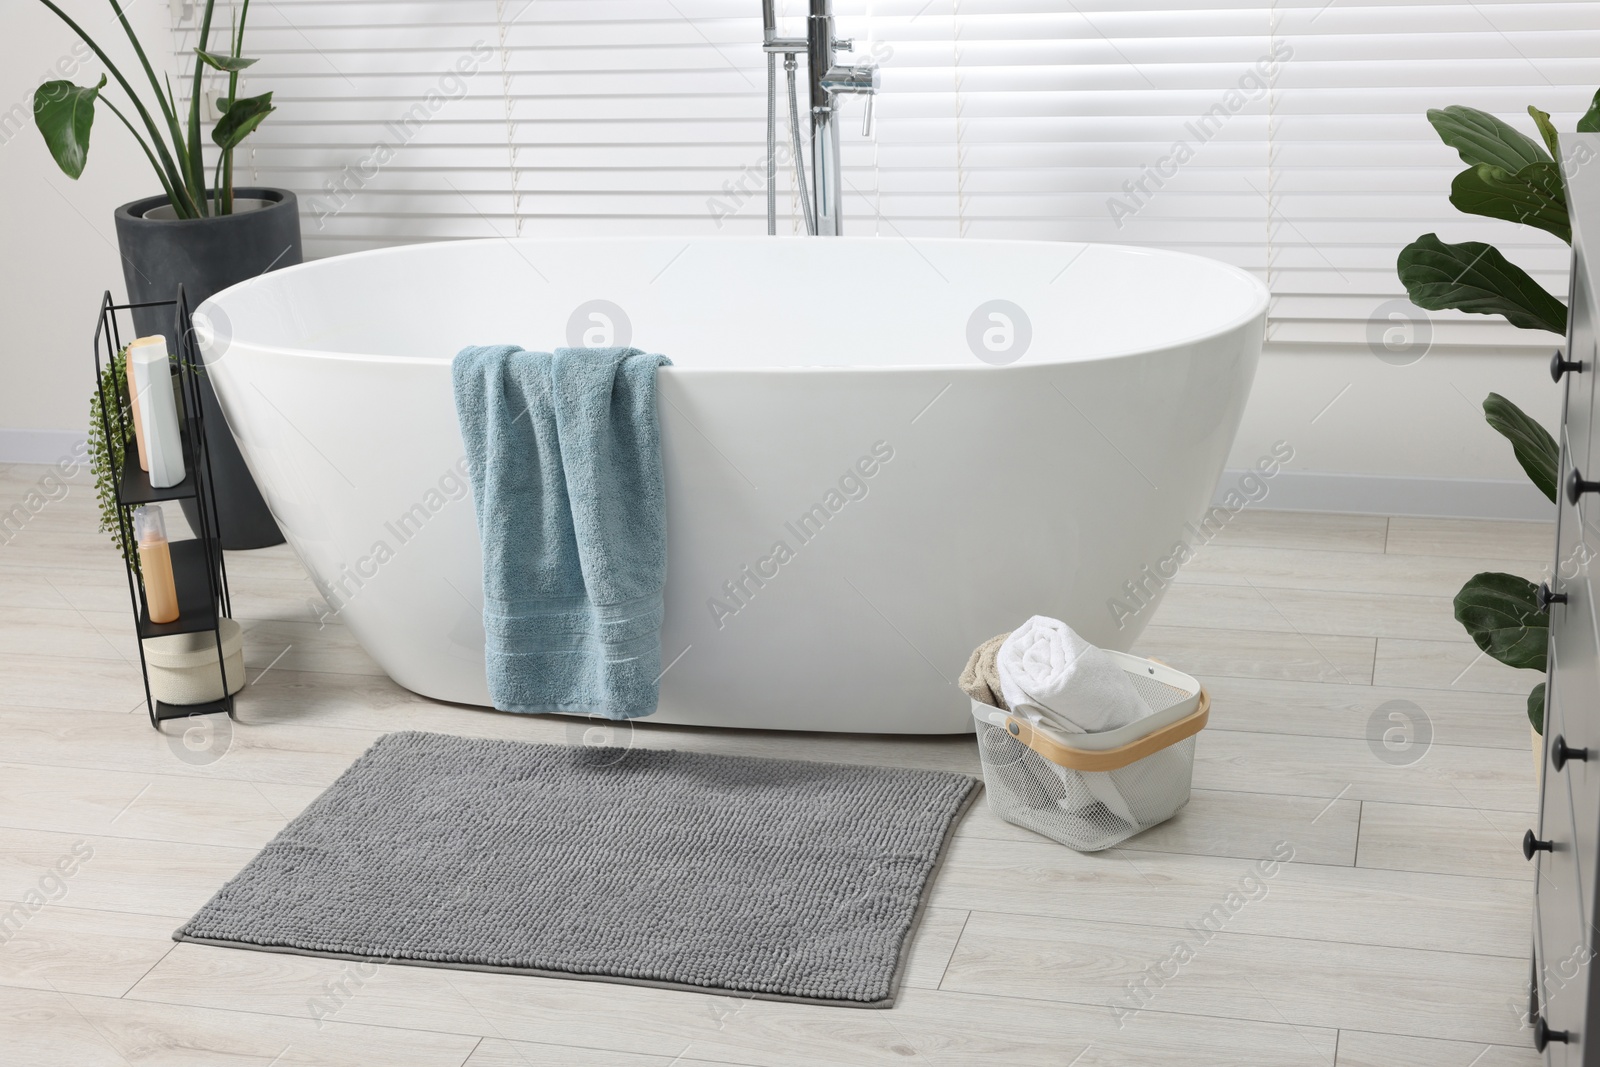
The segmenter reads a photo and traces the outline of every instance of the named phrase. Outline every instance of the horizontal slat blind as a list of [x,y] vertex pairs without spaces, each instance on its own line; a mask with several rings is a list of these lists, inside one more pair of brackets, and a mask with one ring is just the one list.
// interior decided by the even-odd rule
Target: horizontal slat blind
[[[1460,103],[1495,113],[1537,139],[1527,105],[1548,111],[1559,129],[1571,130],[1600,83],[1600,5],[1584,2],[1421,3],[1414,0],[1279,0],[1274,6],[1276,35],[1294,50],[1275,83],[1271,122],[1270,284],[1275,295],[1272,337],[1286,341],[1364,341],[1369,320],[1386,302],[1403,295],[1393,268],[1398,250],[1421,234],[1435,232],[1445,241],[1487,240],[1565,301],[1568,249],[1544,231],[1458,213],[1447,201],[1451,178],[1465,166],[1426,123],[1426,109]],[[1543,343],[1551,335],[1514,329],[1497,318],[1435,312],[1431,314],[1434,343]]]
[[[884,72],[872,135],[860,135],[861,100],[844,104],[845,230],[901,237],[952,236],[1111,241],[1183,249],[1237,263],[1267,280],[1275,294],[1270,337],[1287,342],[1363,343],[1401,289],[1393,271],[1397,251],[1421,233],[1492,242],[1563,296],[1566,248],[1543,232],[1457,214],[1447,201],[1450,179],[1462,166],[1424,119],[1426,109],[1458,102],[1491,110],[1532,133],[1524,108],[1535,102],[1569,130],[1600,81],[1600,1],[1459,3],[1454,0],[1081,0],[835,0],[840,31]],[[758,0],[253,0],[245,53],[260,57],[242,92],[274,91],[279,110],[248,140],[239,179],[290,187],[302,195],[308,254],[318,256],[402,242],[471,236],[764,232],[765,71]],[[1431,313],[1435,342],[1529,344],[1543,339],[1482,316]],[[792,169],[780,170],[780,232],[799,230]],[[782,33],[800,35],[803,0],[781,0]],[[179,55],[194,48],[193,19],[175,24]]]

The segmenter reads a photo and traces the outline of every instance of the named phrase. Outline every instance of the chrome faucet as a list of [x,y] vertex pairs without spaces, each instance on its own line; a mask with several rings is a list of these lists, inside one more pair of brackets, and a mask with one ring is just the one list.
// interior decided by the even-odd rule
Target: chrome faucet
[[[873,99],[880,82],[875,64],[843,65],[835,63],[836,53],[852,51],[853,42],[834,37],[831,0],[810,0],[806,39],[777,37],[775,0],[763,0],[764,51],[767,55],[768,79],[767,150],[767,210],[769,235],[776,232],[776,135],[777,103],[776,59],[782,54],[787,78],[794,165],[808,234],[834,236],[842,234],[842,176],[840,168],[837,97],[846,93],[867,96],[863,135],[870,130]],[[800,137],[796,88],[796,55],[803,53],[807,56],[811,145],[811,184],[808,192]]]

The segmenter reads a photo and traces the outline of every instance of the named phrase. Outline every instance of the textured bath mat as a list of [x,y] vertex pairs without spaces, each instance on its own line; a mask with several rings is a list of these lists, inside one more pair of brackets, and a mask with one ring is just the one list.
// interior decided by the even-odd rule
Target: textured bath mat
[[711,755],[678,751],[529,744],[407,732],[383,736],[173,936],[178,940],[324,956],[622,982],[863,1007],[892,1005],[910,938],[947,841],[979,783],[955,773]]

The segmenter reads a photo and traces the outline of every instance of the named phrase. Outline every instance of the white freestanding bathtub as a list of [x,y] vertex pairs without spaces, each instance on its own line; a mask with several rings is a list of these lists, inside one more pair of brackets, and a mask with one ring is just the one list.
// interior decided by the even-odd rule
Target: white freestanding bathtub
[[198,309],[197,331],[227,418],[279,524],[329,603],[308,605],[308,621],[336,614],[392,679],[440,700],[487,705],[481,618],[481,558],[453,404],[450,358],[466,344],[631,344],[673,359],[658,375],[670,542],[659,720],[691,725],[931,734],[970,730],[969,702],[954,684],[973,646],[1037,613],[1061,617],[1098,645],[1125,651],[1151,613],[1119,618],[1108,603],[1179,542],[1182,526],[1208,508],[1248,395],[1262,340],[1267,290],[1237,268],[1189,255],[1116,246],[978,240],[663,238],[591,240],[494,240],[409,246],[328,259],[278,271],[224,291]]

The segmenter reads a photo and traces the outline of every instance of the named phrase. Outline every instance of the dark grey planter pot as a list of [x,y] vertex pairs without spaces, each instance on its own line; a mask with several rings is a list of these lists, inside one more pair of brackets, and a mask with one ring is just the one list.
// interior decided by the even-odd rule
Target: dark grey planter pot
[[[181,283],[191,309],[221,290],[264,272],[303,262],[297,199],[291,190],[259,188],[235,188],[236,210],[242,201],[262,201],[262,206],[230,215],[188,220],[158,217],[169,204],[164,194],[135,201],[117,208],[115,220],[128,296],[131,302],[173,300]],[[209,382],[202,378],[202,404],[216,496],[220,543],[225,550],[259,548],[282,543],[284,539],[250,475]],[[170,308],[134,310],[134,325],[141,335],[166,335],[170,352],[178,350]],[[185,512],[192,526],[198,521],[190,501],[185,501]]]

